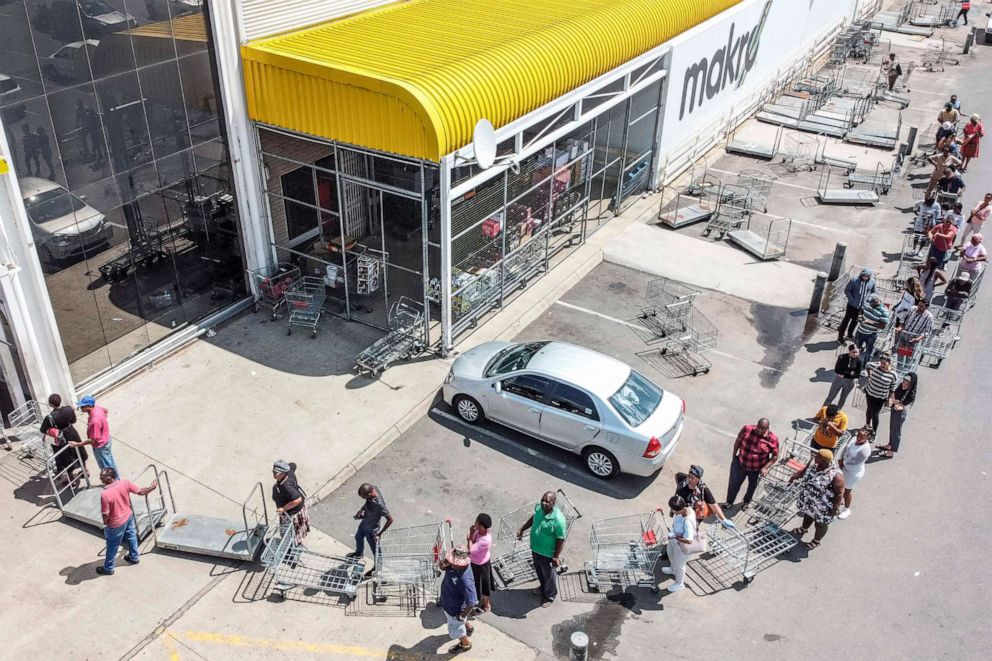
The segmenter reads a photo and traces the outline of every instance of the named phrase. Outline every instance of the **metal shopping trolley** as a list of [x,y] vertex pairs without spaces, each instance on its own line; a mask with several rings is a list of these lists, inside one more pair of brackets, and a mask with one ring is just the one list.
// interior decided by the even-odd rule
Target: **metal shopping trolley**
[[311,329],[311,337],[317,337],[317,325],[321,315],[326,293],[325,285],[322,278],[305,276],[296,281],[285,293],[286,305],[289,315],[287,334],[292,335],[294,325]]
[[273,269],[268,267],[248,272],[251,290],[254,300],[254,311],[256,312],[263,307],[271,312],[271,320],[279,319],[279,312],[285,305],[285,292],[300,278],[300,269],[284,262]]
[[749,585],[756,574],[774,562],[778,556],[790,550],[798,544],[797,538],[777,524],[769,522],[763,522],[756,525],[743,528],[726,528],[722,526],[709,526],[707,533],[710,551],[723,559],[740,573],[744,586]]
[[356,364],[355,369],[360,373],[364,370],[375,376],[378,372],[386,369],[393,362],[400,359],[406,360],[422,352],[426,347],[423,324],[424,316],[423,305],[406,297],[402,297],[392,304],[388,313],[389,333],[361,352],[355,359]]
[[383,602],[393,598],[405,600],[414,611],[419,609],[421,603],[425,603],[436,589],[440,573],[439,563],[446,553],[443,526],[448,524],[450,537],[450,522],[444,523],[439,522],[404,528],[390,528],[388,532],[380,537],[375,553],[375,571],[373,583],[373,597],[376,602]]
[[942,362],[950,353],[960,339],[960,327],[963,319],[964,311],[951,309],[944,307],[935,307],[931,309],[934,318],[934,323],[932,331],[927,337],[920,341],[919,357],[927,356],[934,368],[939,368]]
[[593,523],[591,541],[594,559],[585,563],[584,568],[590,590],[599,591],[602,585],[619,585],[622,591],[630,586],[647,587],[657,594],[658,590],[654,574],[655,566],[666,544],[668,530],[662,514],[659,510],[651,513],[631,515],[600,520]]
[[699,295],[700,291],[668,278],[656,278],[646,284],[645,299],[649,305],[642,307],[637,321],[654,337],[660,339],[665,338],[674,333],[685,333],[689,328],[689,323],[694,298]]
[[350,601],[356,598],[358,586],[363,579],[364,565],[363,560],[327,555],[315,552],[296,542],[292,521],[286,521],[269,529],[261,559],[267,573],[272,577],[275,590],[283,600],[290,589],[298,587],[342,595]]
[[[497,586],[504,589],[512,583],[521,583],[536,580],[537,576],[533,563],[529,540],[526,534],[521,540],[517,540],[517,532],[529,518],[533,516],[541,501],[535,501],[500,517],[495,544],[495,553],[492,558],[492,565]],[[556,491],[557,497],[556,505],[565,517],[567,530],[570,530],[574,521],[581,517],[581,514],[561,489]],[[558,569],[559,574],[567,571],[567,566],[563,563]]]
[[10,437],[15,438],[20,441],[19,452],[22,457],[32,458],[45,458],[44,448],[45,444],[44,436],[40,433],[40,428],[43,417],[40,405],[34,400],[29,400],[14,408],[7,416],[10,427],[3,427],[1,422],[4,447],[9,450],[11,449]]

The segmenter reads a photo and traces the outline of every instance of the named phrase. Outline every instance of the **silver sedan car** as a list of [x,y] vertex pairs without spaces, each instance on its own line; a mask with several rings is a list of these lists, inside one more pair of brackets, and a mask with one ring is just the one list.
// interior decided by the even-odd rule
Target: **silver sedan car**
[[622,472],[647,477],[660,469],[674,450],[683,431],[685,403],[680,397],[664,391],[624,363],[589,349],[561,342],[542,341],[525,343],[487,342],[464,353],[455,360],[443,387],[443,398],[464,422],[476,424],[487,418],[582,456],[589,471],[600,478],[611,478]]

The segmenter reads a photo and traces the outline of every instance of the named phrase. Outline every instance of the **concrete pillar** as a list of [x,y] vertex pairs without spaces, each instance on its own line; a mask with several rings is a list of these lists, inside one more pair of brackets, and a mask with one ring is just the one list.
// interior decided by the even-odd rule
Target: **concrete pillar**
[[831,282],[835,281],[839,276],[843,268],[843,264],[845,259],[847,246],[845,242],[838,242],[835,247],[833,258],[829,273],[828,280]]
[[571,657],[572,661],[586,661],[588,657],[589,638],[584,632],[578,631],[572,634],[570,638],[571,652]]
[[827,274],[822,272],[817,273],[811,300],[808,309],[808,313],[812,315],[819,314],[822,304],[823,297],[825,292],[827,281]]

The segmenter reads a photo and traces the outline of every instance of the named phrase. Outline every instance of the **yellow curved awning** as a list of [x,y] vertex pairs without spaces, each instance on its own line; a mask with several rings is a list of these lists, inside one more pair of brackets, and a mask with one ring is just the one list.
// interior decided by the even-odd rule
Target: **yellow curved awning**
[[418,0],[413,0],[243,45],[242,54],[250,118],[291,130],[379,150],[434,161],[470,143],[474,126],[480,118],[487,118],[498,128],[665,42],[742,0]]

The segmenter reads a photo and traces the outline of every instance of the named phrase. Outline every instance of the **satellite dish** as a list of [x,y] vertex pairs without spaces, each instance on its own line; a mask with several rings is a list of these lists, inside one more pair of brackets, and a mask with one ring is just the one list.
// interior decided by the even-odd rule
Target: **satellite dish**
[[493,166],[496,157],[497,149],[497,143],[495,130],[491,122],[484,118],[479,120],[475,126],[473,133],[473,145],[475,158],[479,166],[483,169],[487,169]]

